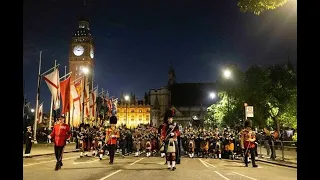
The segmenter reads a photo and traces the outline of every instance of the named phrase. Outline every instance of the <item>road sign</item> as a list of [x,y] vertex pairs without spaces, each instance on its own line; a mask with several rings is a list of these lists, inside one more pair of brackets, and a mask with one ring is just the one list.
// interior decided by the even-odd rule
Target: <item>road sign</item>
[[253,106],[247,106],[245,107],[246,109],[245,113],[246,111],[246,117],[254,117],[254,115]]

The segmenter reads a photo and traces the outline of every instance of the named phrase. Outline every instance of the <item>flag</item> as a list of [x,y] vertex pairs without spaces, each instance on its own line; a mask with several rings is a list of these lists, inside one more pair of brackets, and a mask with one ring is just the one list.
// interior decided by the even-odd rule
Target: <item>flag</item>
[[85,117],[90,117],[90,113],[89,108],[90,110],[89,101],[89,83],[86,83],[85,89],[84,93],[85,91],[84,98],[84,107]]
[[79,126],[80,122],[80,118],[81,112],[80,107],[81,84],[81,80],[71,85],[70,89],[71,97],[72,101],[71,101],[73,106],[72,111],[72,116],[73,126],[75,127]]
[[96,106],[97,102],[96,104],[97,96],[98,92],[97,92],[98,90],[96,89],[90,93],[89,103],[90,107],[90,116],[95,118],[96,116],[96,109],[97,111]]
[[59,70],[57,69],[55,69],[52,73],[48,74],[47,75],[43,77],[46,82],[51,93],[53,98],[53,102],[54,104],[53,109],[56,110],[60,108],[60,87]]
[[62,104],[62,109],[61,113],[64,114],[65,114],[65,113],[70,111],[70,75],[68,78],[60,82],[60,89]]
[[41,103],[38,108],[38,112],[37,121],[38,123],[42,123],[43,117],[43,103]]

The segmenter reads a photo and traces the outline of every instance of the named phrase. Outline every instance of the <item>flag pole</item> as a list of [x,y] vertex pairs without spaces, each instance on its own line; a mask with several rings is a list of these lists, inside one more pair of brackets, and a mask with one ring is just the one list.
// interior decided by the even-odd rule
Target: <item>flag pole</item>
[[34,143],[37,144],[36,134],[37,132],[37,122],[36,118],[38,113],[39,102],[40,94],[40,84],[41,80],[40,82],[41,74],[41,65],[42,55],[42,51],[40,51],[39,65],[38,69],[37,82],[37,89],[36,102],[36,106],[34,120]]
[[26,98],[26,94],[24,94],[23,107],[23,120],[24,122],[25,112],[25,108]]
[[[49,130],[51,130],[52,126],[52,116],[53,106],[52,108],[53,104],[53,96],[51,96],[50,112],[49,117]],[[55,60],[54,67],[54,71],[56,68],[57,64],[57,60]]]
[[95,102],[93,107],[95,107],[94,111],[95,113],[95,121],[96,127],[98,125],[98,121],[97,110],[97,104],[98,90],[98,84],[96,88],[97,88],[97,93],[95,98],[94,101]]
[[[66,113],[66,119],[68,120],[68,124],[70,127],[70,117],[69,112],[67,112]],[[65,75],[64,80],[68,79],[67,78],[67,66],[65,66]],[[69,89],[66,90],[69,91],[70,91],[70,87]],[[69,106],[69,111],[70,111],[70,104]],[[70,98],[69,100],[69,105],[70,103]]]

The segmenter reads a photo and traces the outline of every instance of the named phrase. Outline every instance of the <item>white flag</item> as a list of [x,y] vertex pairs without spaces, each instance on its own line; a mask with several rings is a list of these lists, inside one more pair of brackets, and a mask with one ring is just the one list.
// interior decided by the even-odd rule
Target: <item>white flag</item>
[[97,92],[98,90],[96,89],[90,93],[90,116],[94,118],[96,117],[96,100],[98,92]]
[[80,118],[81,112],[80,107],[80,101],[81,95],[80,97],[81,91],[81,81],[79,81],[72,84],[71,84],[70,88],[71,92],[72,102],[71,104],[73,105],[71,109],[72,120],[73,122],[73,126],[78,126],[80,123]]
[[46,82],[51,93],[53,98],[53,102],[54,104],[53,109],[56,110],[60,108],[60,87],[59,70],[57,69],[55,69],[52,73],[48,74],[47,75],[43,77]]
[[43,117],[43,104],[42,102],[39,106],[38,111],[37,121],[38,123],[42,123]]

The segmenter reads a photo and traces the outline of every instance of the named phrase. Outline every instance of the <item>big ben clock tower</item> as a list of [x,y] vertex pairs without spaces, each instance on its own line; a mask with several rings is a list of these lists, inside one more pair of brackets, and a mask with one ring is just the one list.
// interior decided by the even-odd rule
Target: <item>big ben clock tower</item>
[[93,87],[94,67],[94,51],[93,38],[91,35],[90,29],[90,25],[88,21],[83,18],[79,20],[79,24],[78,28],[73,35],[69,50],[69,71],[72,71],[71,77],[71,81],[75,80],[82,76],[83,76],[82,68],[85,67],[89,69],[89,73],[85,76],[87,77],[86,82],[89,82],[90,91]]

